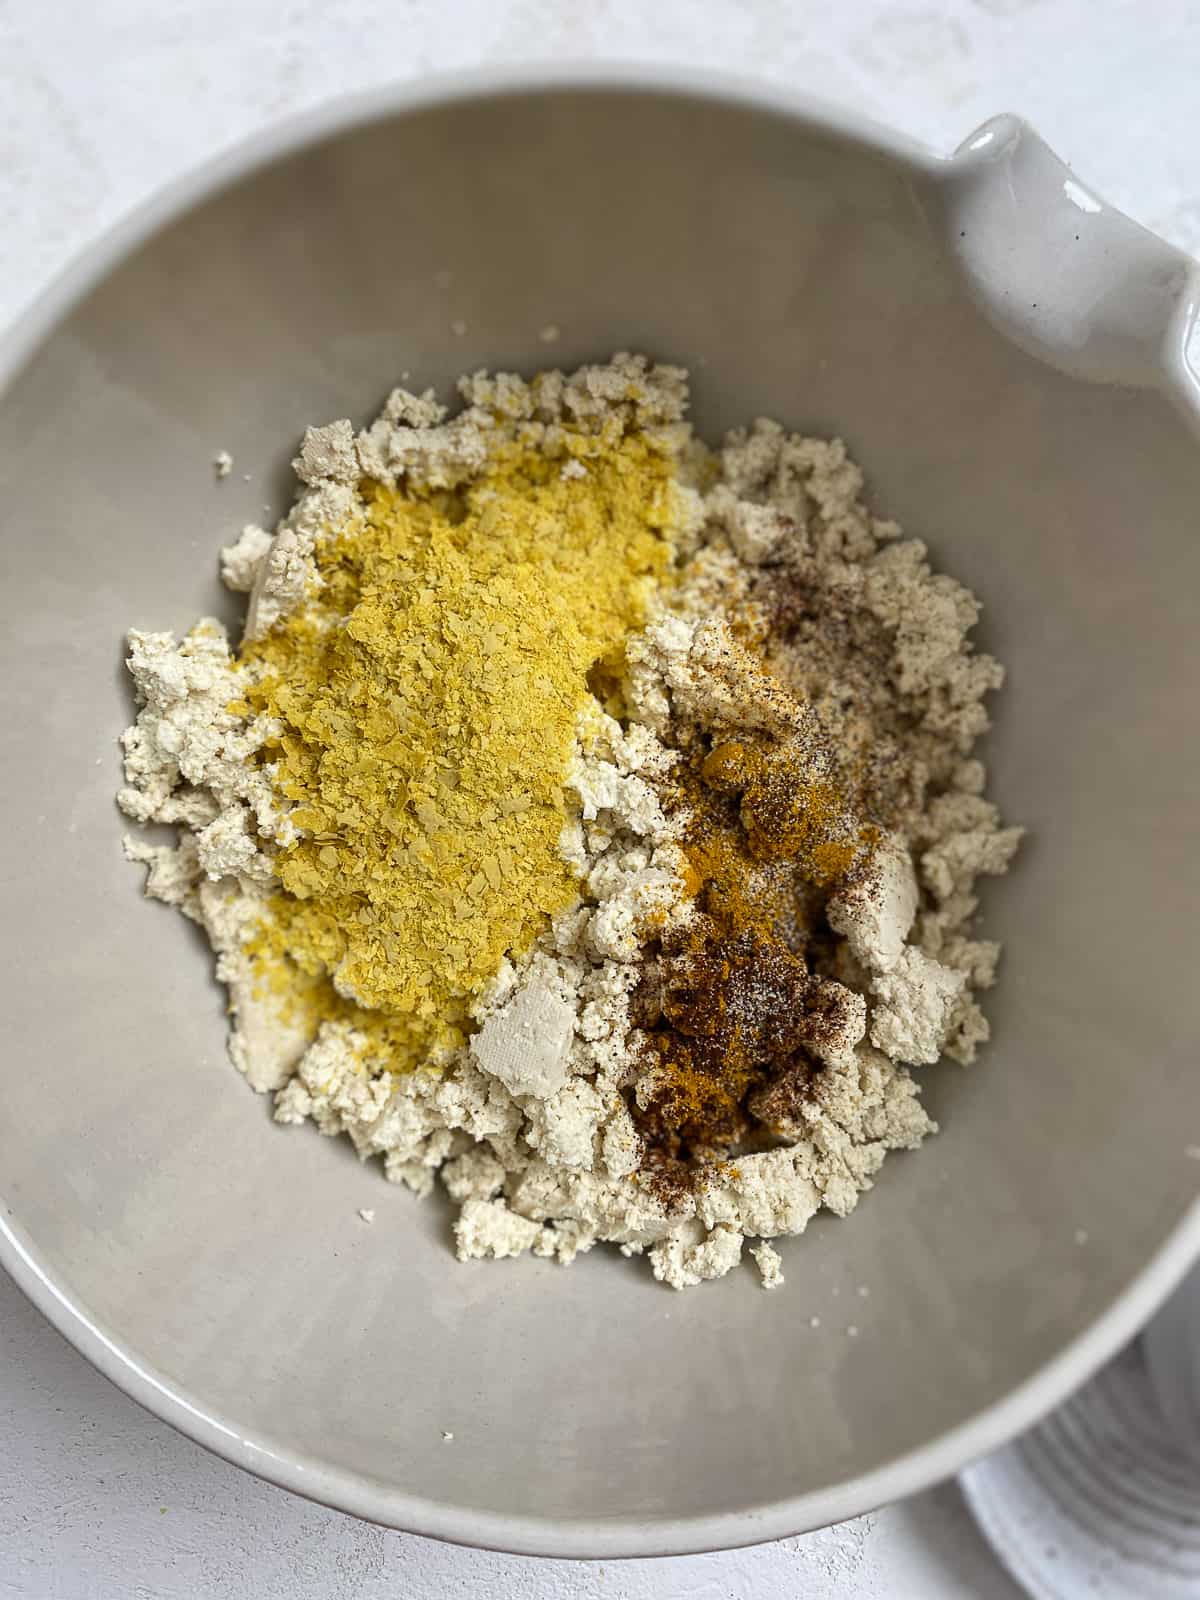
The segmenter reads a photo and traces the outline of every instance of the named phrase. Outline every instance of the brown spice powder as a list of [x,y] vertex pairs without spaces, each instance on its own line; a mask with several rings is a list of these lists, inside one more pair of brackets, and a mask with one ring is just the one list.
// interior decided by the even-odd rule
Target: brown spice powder
[[687,807],[691,820],[683,843],[697,915],[663,938],[643,988],[644,1067],[633,1115],[645,1147],[644,1176],[668,1204],[690,1190],[699,1171],[770,1132],[773,1083],[787,1083],[787,1106],[818,1067],[812,1056],[846,1027],[847,996],[840,986],[814,974],[805,955],[821,924],[826,895],[868,855],[877,836],[842,790],[824,776],[813,777],[815,751],[800,736],[778,741],[749,736],[708,749],[699,738],[676,781],[674,803]]

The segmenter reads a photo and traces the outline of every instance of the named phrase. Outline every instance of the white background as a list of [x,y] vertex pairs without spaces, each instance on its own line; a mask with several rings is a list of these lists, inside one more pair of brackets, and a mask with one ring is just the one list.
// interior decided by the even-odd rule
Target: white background
[[[1200,253],[1200,4],[1193,0],[390,0],[0,0],[0,324],[8,323],[77,250],[161,183],[276,118],[344,91],[478,63],[582,57],[684,62],[743,70],[840,101],[946,149],[1000,109],[1024,113],[1098,191],[1179,244]],[[358,1524],[254,1481],[173,1434],[94,1374],[0,1277],[0,1596],[35,1600],[425,1600],[425,1596],[645,1600],[826,1600],[1014,1600],[1017,1591],[993,1564],[952,1487],[814,1536],[728,1555],[599,1565],[541,1562],[456,1549]]]

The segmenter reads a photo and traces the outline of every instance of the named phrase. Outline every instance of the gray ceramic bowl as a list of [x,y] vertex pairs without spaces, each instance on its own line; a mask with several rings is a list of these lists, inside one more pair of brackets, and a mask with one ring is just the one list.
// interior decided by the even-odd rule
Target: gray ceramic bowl
[[[97,247],[29,316],[4,353],[0,448],[7,625],[3,645],[6,1052],[0,1146],[4,1262],[57,1326],[127,1391],[194,1437],[257,1474],[377,1521],[454,1539],[554,1554],[664,1553],[762,1540],[838,1519],[924,1486],[1029,1423],[1119,1345],[1182,1273],[1200,1242],[1197,1038],[1200,1034],[1196,597],[1200,590],[1198,394],[1182,353],[1197,282],[1182,257],[1101,205],[1017,122],[998,120],[949,160],[766,91],[624,71],[450,82],[341,105],[262,139],[174,189]],[[370,414],[401,371],[444,385],[465,367],[545,365],[545,323],[561,325],[556,362],[641,348],[694,369],[697,423],[709,435],[760,412],[846,437],[869,472],[874,497],[987,602],[983,639],[1012,669],[990,750],[998,799],[1032,830],[1017,870],[988,896],[987,923],[1008,945],[990,1047],[978,1068],[925,1074],[943,1134],[917,1157],[896,1156],[851,1221],[822,1221],[785,1247],[787,1287],[768,1298],[744,1274],[678,1298],[603,1251],[567,1271],[546,1263],[454,1265],[444,1210],[387,1186],[333,1142],[273,1126],[224,1058],[222,1004],[201,944],[180,918],[145,902],[120,850],[115,739],[130,711],[120,640],[127,625],[180,627],[217,605],[216,542],[288,498],[286,464],[305,423]],[[219,486],[209,463],[221,446],[238,460]]]

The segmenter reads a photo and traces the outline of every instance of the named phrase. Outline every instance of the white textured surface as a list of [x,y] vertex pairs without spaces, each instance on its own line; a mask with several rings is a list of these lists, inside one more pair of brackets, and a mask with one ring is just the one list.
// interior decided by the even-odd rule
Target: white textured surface
[[[1193,0],[762,0],[382,0],[200,0],[186,9],[157,0],[99,0],[91,6],[0,0],[0,323],[9,322],[72,254],[161,183],[282,114],[312,105],[334,93],[480,62],[597,56],[738,68],[838,100],[947,149],[999,109],[1024,113],[1099,192],[1180,244],[1200,253],[1200,142],[1195,125],[1195,85],[1200,79],[1200,9]],[[992,1562],[952,1488],[817,1535],[729,1555],[619,1564],[544,1563],[448,1548],[355,1523],[247,1478],[152,1420],[99,1377],[0,1280],[0,1595],[28,1600],[350,1600],[434,1595],[709,1600],[753,1593],[759,1599],[1014,1600],[1017,1590]]]
[[1157,1401],[1146,1367],[1142,1341],[1132,1345],[1041,1425],[1010,1446],[968,1469],[962,1480],[970,1504],[1007,1567],[1036,1600],[1127,1600],[1143,1596],[1159,1600],[1195,1600],[1200,1593],[1200,1463],[1188,1462]]

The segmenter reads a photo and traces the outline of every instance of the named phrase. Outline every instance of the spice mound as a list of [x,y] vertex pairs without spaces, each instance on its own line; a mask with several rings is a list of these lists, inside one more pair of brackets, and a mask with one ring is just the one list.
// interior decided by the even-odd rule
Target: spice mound
[[294,464],[301,492],[274,532],[251,524],[220,554],[225,584],[248,597],[241,641],[207,618],[184,636],[131,630],[128,662],[140,710],[123,737],[126,782],[117,801],[136,823],[174,826],[175,844],[128,835],[126,854],[147,866],[146,890],[203,926],[230,997],[232,1060],[255,1090],[273,1095],[276,1121],[343,1134],[392,1181],[425,1195],[439,1178],[457,1207],[458,1258],[545,1256],[567,1263],[602,1241],[647,1258],[656,1279],[681,1289],[728,1273],[749,1246],[767,1288],[784,1281],[773,1238],[801,1233],[820,1207],[845,1217],[893,1149],[915,1148],[933,1131],[911,1069],[973,1058],[989,1032],[977,996],[994,982],[999,947],[975,936],[977,878],[1006,871],[1021,831],[1001,825],[973,751],[1003,669],[969,642],[979,605],[969,591],[930,568],[925,547],[865,508],[861,476],[840,442],[804,438],[762,419],[709,450],[689,429],[685,372],[625,354],[577,372],[464,377],[457,410],[399,388],[365,431],[343,420],[307,431]]

